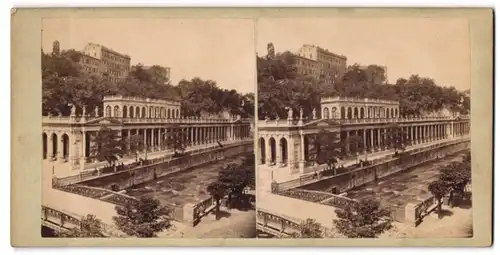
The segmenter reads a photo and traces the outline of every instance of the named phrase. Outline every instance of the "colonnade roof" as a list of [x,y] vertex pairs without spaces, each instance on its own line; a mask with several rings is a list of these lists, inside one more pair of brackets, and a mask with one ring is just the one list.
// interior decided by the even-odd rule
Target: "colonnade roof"
[[157,104],[175,106],[179,106],[181,105],[180,101],[169,100],[165,100],[148,98],[137,97],[117,96],[104,96],[103,101],[103,103],[108,103],[119,102],[128,103],[149,104]]
[[342,97],[322,97],[320,101],[321,104],[330,103],[352,103],[357,104],[361,103],[363,104],[368,103],[373,104],[384,105],[399,106],[399,101],[387,100],[380,99],[366,98],[343,97]]

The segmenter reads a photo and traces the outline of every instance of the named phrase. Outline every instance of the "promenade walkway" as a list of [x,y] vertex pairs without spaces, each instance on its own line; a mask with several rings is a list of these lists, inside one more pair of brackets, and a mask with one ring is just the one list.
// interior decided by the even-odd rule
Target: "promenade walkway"
[[[52,174],[52,172],[59,178],[63,178],[76,175],[83,171],[93,170],[97,168],[102,168],[108,163],[106,162],[87,163],[84,170],[78,169],[72,169],[69,162],[63,162],[65,163],[57,162],[54,163],[45,159],[43,162],[43,172],[46,174]],[[148,152],[146,158],[146,153],[140,153],[137,158],[148,159],[154,159],[171,156],[174,154],[174,150],[161,150],[163,151]],[[206,144],[195,146],[189,147],[184,151],[188,153],[196,150],[214,148],[220,146],[216,143],[212,143],[210,144]],[[116,163],[121,164],[127,165],[136,162],[135,154],[131,156],[127,156],[119,159]],[[219,141],[223,146],[240,143],[249,140],[238,140],[236,141]]]
[[113,225],[112,217],[117,215],[114,204],[109,203],[79,195],[58,190],[52,188],[50,175],[46,175],[43,179],[42,200],[43,205],[62,212],[82,217],[88,214],[93,214],[107,225]]

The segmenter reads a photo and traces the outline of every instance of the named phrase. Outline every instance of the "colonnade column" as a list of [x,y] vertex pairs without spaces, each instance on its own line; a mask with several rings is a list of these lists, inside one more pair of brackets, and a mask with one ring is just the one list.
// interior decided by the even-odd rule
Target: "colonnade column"
[[270,166],[272,162],[271,163],[272,155],[271,157],[272,152],[272,148],[271,145],[270,140],[268,137],[265,141],[266,147],[267,147],[266,151],[269,153],[266,153],[266,161],[268,166]]
[[64,156],[63,151],[64,150],[63,135],[59,135],[58,137],[57,135],[57,161],[62,161],[64,160]]
[[304,170],[305,164],[305,136],[304,134],[300,134],[300,158],[299,167],[301,172],[305,171]]
[[346,142],[347,140],[345,151],[346,151],[346,155],[349,156],[350,154],[350,140],[349,142],[350,136],[350,131],[346,131]]
[[410,131],[410,145],[414,145],[415,144],[414,131],[414,126],[411,126],[409,127]]
[[367,150],[367,144],[366,137],[367,139],[366,134],[367,130],[365,129],[362,130],[363,134],[363,152],[366,152]]
[[374,144],[374,129],[371,129],[370,132],[371,132],[370,135],[370,146],[371,152],[374,152],[375,151]]
[[383,130],[379,128],[377,131],[377,140],[378,146],[377,146],[379,151],[380,151],[384,150],[382,149],[381,138],[381,130]]
[[279,138],[275,139],[275,143],[276,159],[276,164],[279,168],[281,166],[282,160],[282,153],[281,142],[281,138],[277,137]]

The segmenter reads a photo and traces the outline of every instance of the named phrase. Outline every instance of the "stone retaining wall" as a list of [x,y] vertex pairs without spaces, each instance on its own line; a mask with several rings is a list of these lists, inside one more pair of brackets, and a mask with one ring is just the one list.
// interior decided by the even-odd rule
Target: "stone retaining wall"
[[228,147],[198,154],[174,159],[169,161],[151,165],[138,167],[134,169],[87,181],[80,183],[83,185],[96,187],[100,187],[116,191],[121,190],[171,174],[186,170],[213,162],[223,157],[230,157],[253,152],[253,144],[251,143],[250,143]]
[[470,148],[470,141],[464,141],[464,142],[448,145],[442,147],[419,151],[408,155],[386,161],[378,164],[365,167],[346,173],[342,174],[326,179],[320,180],[314,183],[302,186],[300,186],[300,189],[312,190],[330,192],[335,189],[337,193],[342,193],[363,185],[394,174],[428,162],[440,158],[465,150]]

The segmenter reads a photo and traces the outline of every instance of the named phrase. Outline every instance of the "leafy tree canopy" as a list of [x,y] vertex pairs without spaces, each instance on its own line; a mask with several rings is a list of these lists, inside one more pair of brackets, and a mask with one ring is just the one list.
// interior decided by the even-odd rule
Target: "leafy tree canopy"
[[170,220],[167,215],[169,213],[167,209],[161,205],[159,200],[149,197],[144,197],[136,201],[130,200],[124,207],[116,206],[116,210],[118,215],[113,217],[113,220],[119,229],[128,235],[139,237],[156,237],[156,234],[170,227]]
[[115,162],[124,155],[126,147],[125,142],[117,133],[117,132],[111,129],[106,126],[102,126],[97,133],[95,138],[95,142],[91,148],[91,157],[95,158],[100,161],[107,161],[110,165]]
[[392,227],[392,220],[390,211],[382,207],[379,201],[372,199],[363,199],[357,203],[350,204],[344,209],[337,209],[336,212],[338,219],[334,219],[333,223],[335,227],[340,233],[349,238],[374,238]]
[[385,69],[372,65],[363,70],[356,64],[349,66],[343,77],[339,77],[334,84],[326,84],[321,77],[312,77],[299,74],[294,64],[294,54],[289,52],[271,54],[266,57],[257,57],[259,103],[258,108],[259,119],[264,119],[266,116],[272,118],[278,117],[282,119],[287,117],[286,107],[291,107],[297,115],[300,108],[304,109],[305,116],[309,116],[313,108],[320,114],[320,98],[327,96],[354,97],[363,98],[373,98],[400,101],[401,115],[421,115],[446,108],[466,114],[470,111],[470,100],[466,92],[461,92],[452,87],[438,86],[432,79],[415,75],[397,80],[396,84],[376,83],[374,77],[379,76],[382,81],[386,79]]
[[225,109],[233,114],[240,114],[243,118],[254,116],[254,95],[251,93],[244,95],[232,90],[222,89],[213,81],[196,78],[180,81],[177,86],[172,85],[165,77],[163,68],[156,65],[146,68],[141,63],[131,67],[128,75],[125,79],[115,83],[111,82],[109,74],[93,75],[85,71],[80,61],[82,54],[74,49],[63,51],[59,54],[47,54],[41,51],[42,67],[43,114],[61,114],[66,116],[70,114],[71,103],[77,106],[77,114],[81,113],[81,107],[85,105],[88,113],[97,106],[102,108],[102,98],[107,95],[118,95],[170,100],[178,100],[182,102],[182,111],[185,116],[199,116],[202,110],[211,114],[218,113]]

